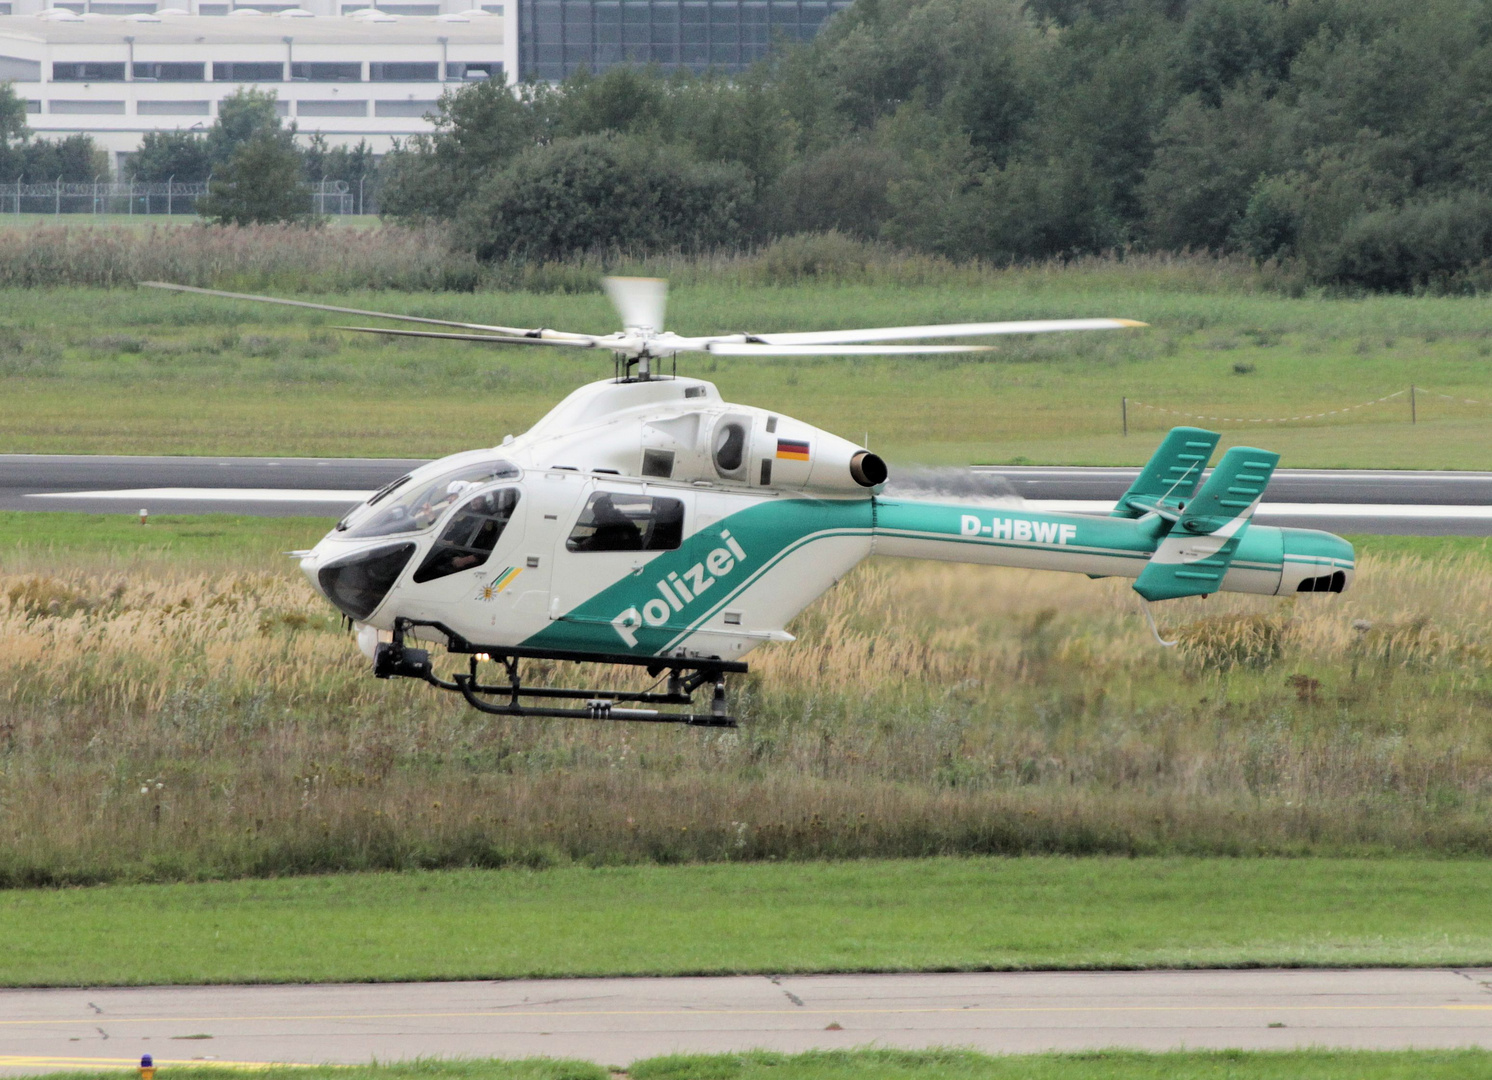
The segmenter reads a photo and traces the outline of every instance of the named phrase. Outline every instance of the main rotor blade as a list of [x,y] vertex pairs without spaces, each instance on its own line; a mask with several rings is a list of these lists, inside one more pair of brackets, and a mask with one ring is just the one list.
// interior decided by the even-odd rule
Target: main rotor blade
[[511,345],[531,345],[582,348],[600,348],[602,343],[593,339],[575,340],[506,335],[438,332],[350,326],[338,326],[333,329],[382,335],[455,340]]
[[528,340],[539,339],[540,335],[548,339],[569,339],[592,340],[591,335],[575,334],[538,328],[534,329],[494,326],[343,307],[262,295],[245,294],[163,282],[140,282],[140,286],[223,298],[275,304],[345,314],[349,314],[433,325],[448,326],[523,337]]
[[667,289],[667,280],[655,278],[603,277],[602,283],[608,296],[621,317],[625,329],[636,329],[661,333],[664,329]]
[[846,356],[913,355],[955,353],[973,353],[993,351],[995,347],[987,345],[910,345],[794,344],[716,343],[704,346],[702,350],[715,355],[734,356]]
[[1045,320],[911,326],[794,333],[751,334],[748,340],[773,345],[839,344],[925,338],[1045,333],[1050,332],[1144,327],[1149,324],[1125,319],[1091,319]]

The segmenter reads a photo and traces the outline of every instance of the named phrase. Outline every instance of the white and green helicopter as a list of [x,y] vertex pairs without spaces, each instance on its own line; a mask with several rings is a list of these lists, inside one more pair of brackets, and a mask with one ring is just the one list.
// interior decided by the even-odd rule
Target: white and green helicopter
[[[680,336],[663,330],[666,284],[658,280],[611,278],[605,284],[626,328],[610,336],[470,324],[156,283],[157,287],[447,327],[443,331],[344,327],[360,332],[612,351],[617,377],[578,388],[520,437],[431,462],[386,486],[351,512],[311,551],[295,553],[312,585],[350,620],[378,678],[413,677],[461,694],[476,710],[501,715],[664,721],[732,727],[725,696],[725,675],[747,671],[741,658],[764,642],[794,640],[785,628],[800,611],[871,554],[1128,577],[1146,601],[1231,591],[1269,595],[1343,591],[1353,578],[1354,550],[1332,533],[1250,524],[1279,455],[1245,446],[1229,449],[1203,481],[1220,435],[1195,428],[1174,428],[1108,517],[886,496],[887,466],[866,448],[772,410],[723,402],[713,383],[657,371],[659,361],[685,352],[744,357],[978,352],[988,345],[885,343],[1143,326],[1120,318],[959,324],[818,332]],[[580,690],[522,684],[519,663],[525,658],[635,665],[668,679],[665,691]],[[468,658],[467,670],[444,679],[416,640]],[[714,689],[708,712],[687,712],[701,688]],[[503,665],[499,682],[483,681],[484,661]]]

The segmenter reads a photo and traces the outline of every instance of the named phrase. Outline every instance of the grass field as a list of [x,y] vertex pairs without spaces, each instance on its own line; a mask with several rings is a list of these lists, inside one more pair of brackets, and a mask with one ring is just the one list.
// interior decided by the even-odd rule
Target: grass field
[[1319,966],[1484,966],[1492,962],[1492,930],[1486,918],[1489,872],[1483,859],[1073,859],[1031,857],[583,868],[337,875],[280,880],[0,891],[0,986],[390,981],[537,977],[882,971]]
[[[251,877],[353,870],[829,859],[964,854],[1340,854],[1492,852],[1492,735],[1484,721],[1492,690],[1492,567],[1483,541],[1370,540],[1352,593],[1290,600],[1224,596],[1162,606],[1162,630],[1185,641],[1177,651],[1156,648],[1124,583],[1011,570],[878,560],[859,569],[794,623],[799,642],[754,653],[751,676],[732,681],[732,707],[746,722],[738,733],[485,718],[422,684],[375,681],[334,614],[278,552],[312,542],[327,523],[306,519],[166,518],[143,527],[125,517],[7,514],[0,526],[0,884],[26,885]],[[588,676],[535,664],[539,680]]]
[[[1285,453],[1285,465],[1486,468],[1492,423],[1492,298],[1375,297],[1363,299],[1289,298],[1232,280],[1101,263],[1078,269],[989,272],[963,284],[766,286],[698,280],[674,290],[669,325],[683,333],[1111,314],[1148,321],[1150,329],[1003,341],[989,359],[680,360],[680,372],[714,379],[727,399],[772,407],[860,440],[902,462],[1139,463],[1172,423],[1214,424],[1232,441],[1253,440]],[[431,456],[496,441],[523,430],[569,390],[611,372],[609,361],[448,342],[367,340],[332,329],[347,318],[128,289],[8,291],[0,333],[2,450],[31,452],[212,453]],[[317,297],[335,303],[475,321],[610,331],[616,316],[597,293],[382,293]],[[1289,418],[1343,409],[1396,393],[1380,404],[1301,421],[1257,424],[1248,418]],[[1129,397],[1130,436],[1120,435],[1120,398]],[[1410,424],[1408,386],[1417,383],[1418,424]]]
[[[174,1065],[157,1073],[168,1080],[400,1080],[810,1080],[1150,1080],[1458,1080],[1485,1075],[1492,1066],[1492,1054],[1478,1050],[1376,1052],[1309,1050],[1285,1052],[1189,1051],[1156,1054],[1124,1051],[993,1056],[960,1050],[863,1050],[814,1052],[798,1055],[757,1052],[734,1055],[683,1055],[643,1060],[615,1070],[585,1062],[533,1059],[517,1061],[475,1060],[455,1062],[431,1061],[347,1067],[237,1069]],[[47,1080],[114,1080],[119,1071],[50,1073]]]

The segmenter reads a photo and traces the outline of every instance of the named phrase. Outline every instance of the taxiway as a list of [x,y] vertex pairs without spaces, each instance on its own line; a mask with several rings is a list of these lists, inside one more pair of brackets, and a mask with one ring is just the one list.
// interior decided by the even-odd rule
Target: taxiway
[[794,1052],[817,1048],[958,1046],[1003,1053],[1119,1047],[1143,1049],[1336,1047],[1372,1049],[1492,1046],[1492,971],[1432,970],[1286,970],[923,974],[557,980],[325,986],[231,986],[0,991],[0,1070],[9,1074],[130,1064],[149,1051],[159,1064],[191,1061],[349,1063],[431,1056],[523,1057],[536,1055],[577,1057],[615,1066],[670,1052],[727,1052],[759,1047]]

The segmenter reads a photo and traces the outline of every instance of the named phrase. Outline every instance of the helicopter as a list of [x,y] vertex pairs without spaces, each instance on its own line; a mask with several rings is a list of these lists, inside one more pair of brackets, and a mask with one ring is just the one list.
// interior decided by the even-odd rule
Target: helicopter
[[[725,402],[712,382],[675,374],[679,353],[740,357],[978,354],[994,347],[946,339],[1143,327],[1126,319],[1067,319],[684,337],[664,329],[666,282],[613,276],[603,282],[624,328],[606,335],[467,323],[155,282],[149,287],[445,328],[338,327],[353,332],[498,344],[605,350],[613,354],[613,377],[576,389],[522,435],[430,462],[387,485],[348,513],[312,550],[290,553],[315,589],[348,619],[378,678],[413,678],[461,695],[473,709],[500,716],[665,722],[731,728],[725,677],[748,671],[743,657],[764,643],[795,641],[786,628],[797,614],[871,554],[1129,578],[1143,602],[1227,592],[1263,594],[1340,593],[1351,584],[1356,562],[1351,544],[1329,533],[1251,523],[1280,455],[1235,445],[1206,473],[1221,435],[1192,426],[1173,428],[1108,516],[1035,512],[1016,507],[887,495],[887,463],[865,447],[774,410]],[[573,689],[523,683],[525,660],[638,666],[658,681],[648,690]],[[443,677],[422,644],[466,659],[466,670]]]

